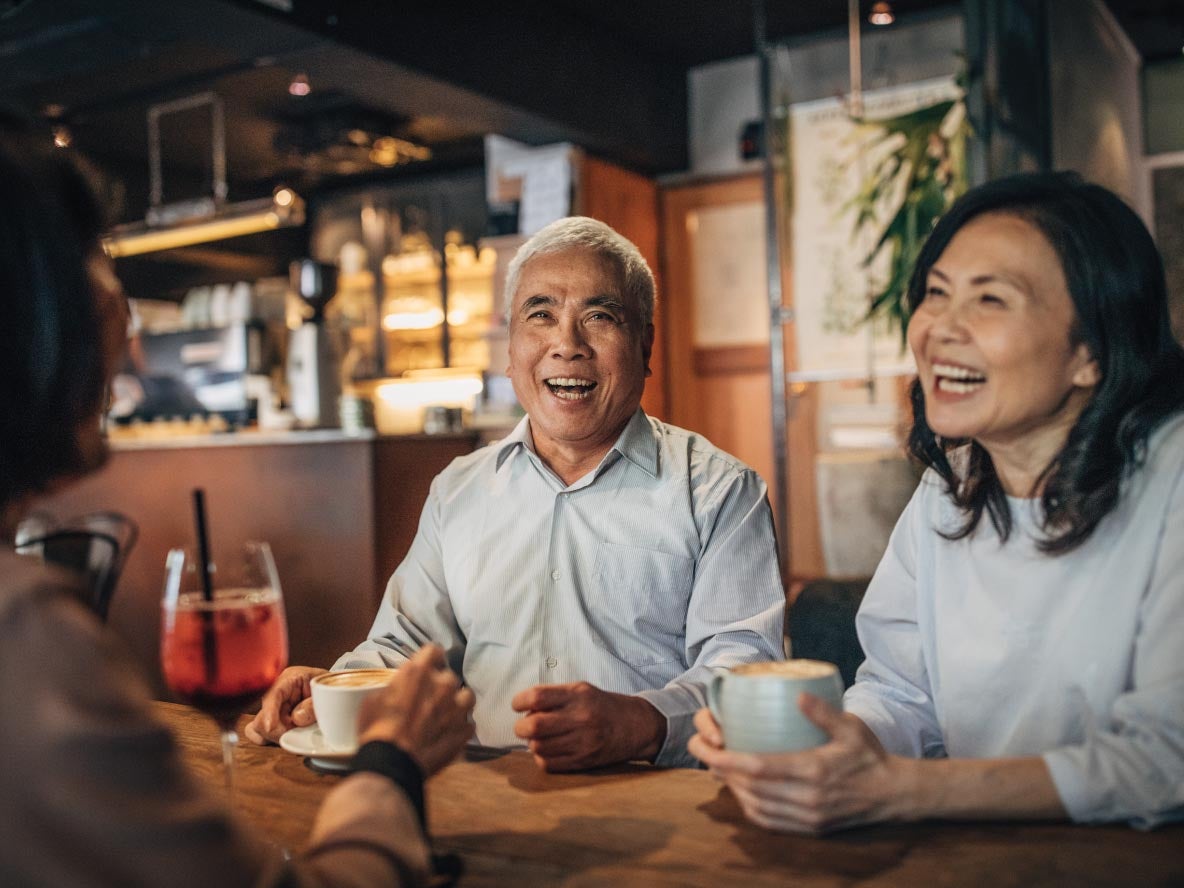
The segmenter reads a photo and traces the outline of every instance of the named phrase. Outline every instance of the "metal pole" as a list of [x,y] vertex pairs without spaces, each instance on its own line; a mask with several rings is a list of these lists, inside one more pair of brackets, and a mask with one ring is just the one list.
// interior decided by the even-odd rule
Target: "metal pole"
[[[848,112],[852,117],[861,118],[864,113],[862,82],[862,63],[861,24],[859,0],[848,0],[849,73],[850,85]],[[875,324],[869,320],[865,325],[866,366],[867,372],[865,383],[869,404],[874,404],[876,393],[875,360]],[[857,170],[861,185],[866,175],[866,155],[862,150],[858,153]],[[863,273],[864,290],[870,308],[872,299],[869,272],[865,269]],[[865,228],[861,233],[861,248],[869,241]]]
[[766,10],[764,0],[754,0],[754,41],[759,60],[759,98],[762,115],[764,193],[766,224],[766,266],[768,287],[770,334],[771,414],[773,441],[775,497],[775,523],[780,535],[779,555],[782,578],[787,583],[791,575],[792,555],[788,513],[789,485],[787,441],[788,421],[784,343],[784,325],[793,315],[783,305],[776,194],[776,173],[774,165],[774,131],[775,121],[771,104],[770,48],[766,36]]
[[374,283],[373,297],[376,307],[374,337],[376,373],[380,377],[388,376],[387,345],[382,321],[385,304],[385,280],[382,264],[390,243],[390,211],[387,206],[379,207],[372,194],[365,198],[360,214],[362,240],[367,252],[367,259]]
[[448,319],[450,299],[450,283],[447,259],[447,222],[445,218],[446,206],[444,199],[437,192],[433,199],[433,231],[432,242],[438,253],[440,268],[440,290],[441,306],[444,317],[441,329],[441,343],[443,366],[447,368],[452,366],[451,348],[452,342],[452,335]]
[[862,86],[861,40],[860,27],[859,0],[848,0],[849,71],[850,81],[850,101],[849,114],[858,117],[863,115]]

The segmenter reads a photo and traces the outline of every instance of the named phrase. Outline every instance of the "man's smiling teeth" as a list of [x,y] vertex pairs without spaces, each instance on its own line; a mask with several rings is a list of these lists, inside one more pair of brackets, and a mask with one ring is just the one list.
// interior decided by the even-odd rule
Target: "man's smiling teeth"
[[958,394],[964,394],[974,391],[985,384],[986,379],[985,375],[967,368],[954,365],[940,364],[933,364],[933,371],[936,378],[936,388],[941,391]]
[[552,393],[561,399],[570,400],[582,400],[588,397],[593,388],[597,385],[596,381],[581,378],[559,377],[552,377],[544,381]]

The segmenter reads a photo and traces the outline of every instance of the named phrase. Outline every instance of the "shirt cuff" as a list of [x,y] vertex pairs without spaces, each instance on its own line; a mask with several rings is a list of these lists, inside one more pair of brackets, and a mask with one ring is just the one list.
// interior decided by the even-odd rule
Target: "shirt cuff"
[[[635,696],[645,700],[666,718],[666,737],[653,763],[661,767],[675,767],[698,768],[702,765],[687,750],[687,743],[694,732],[693,719],[696,712],[705,704],[693,691],[685,687],[669,686],[665,688],[638,692]],[[703,689],[696,687],[701,695]]]
[[857,683],[845,692],[842,702],[842,711],[857,716],[870,729],[880,742],[886,752],[911,758],[926,758],[945,757],[944,749],[934,746],[926,748],[923,739],[924,725],[918,721],[905,721],[902,717],[907,715],[907,710],[887,706],[883,700],[873,692],[869,692]]
[[1056,790],[1070,819],[1078,823],[1088,821],[1092,801],[1088,796],[1087,789],[1075,764],[1064,750],[1058,749],[1044,753],[1042,757],[1048,769]]
[[405,751],[393,743],[376,740],[367,743],[359,749],[353,760],[354,771],[370,771],[386,777],[395,783],[406,793],[416,812],[421,828],[426,832],[426,818],[424,792],[424,774],[418,763]]
[[1070,819],[1077,823],[1091,823],[1124,821],[1135,829],[1149,830],[1163,824],[1184,820],[1184,805],[1171,807],[1161,803],[1163,797],[1150,798],[1143,795],[1133,804],[1128,793],[1122,793],[1099,775],[1097,762],[1088,749],[1081,747],[1062,747],[1044,753],[1042,757],[1048,769],[1056,790]]

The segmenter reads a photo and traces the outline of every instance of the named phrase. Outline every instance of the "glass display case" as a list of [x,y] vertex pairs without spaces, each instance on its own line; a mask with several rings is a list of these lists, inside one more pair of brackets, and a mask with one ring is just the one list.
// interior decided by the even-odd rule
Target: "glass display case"
[[492,322],[495,253],[464,242],[460,232],[454,229],[447,231],[442,263],[439,252],[426,245],[404,249],[399,255],[389,254],[382,261],[384,292],[381,322],[386,350],[387,375],[400,375],[411,370],[451,367],[485,370],[489,365],[488,333]]
[[337,263],[342,271],[337,296],[327,308],[327,316],[339,333],[344,384],[435,369],[464,368],[480,372],[489,368],[488,332],[497,323],[493,315],[495,254],[477,245],[487,226],[483,171],[477,170],[419,178],[408,183],[383,184],[333,195],[318,202],[313,217],[312,250],[318,260]]

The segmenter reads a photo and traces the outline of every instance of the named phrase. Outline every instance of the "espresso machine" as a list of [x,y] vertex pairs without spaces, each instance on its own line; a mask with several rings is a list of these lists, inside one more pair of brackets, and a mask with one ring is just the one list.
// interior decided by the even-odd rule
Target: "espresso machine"
[[330,330],[325,325],[324,308],[336,293],[338,272],[335,266],[304,258],[291,263],[289,271],[291,289],[312,308],[312,315],[304,320],[300,327],[290,333],[287,362],[287,377],[291,409],[298,425],[305,428],[335,427],[339,425],[340,373],[340,358]]

